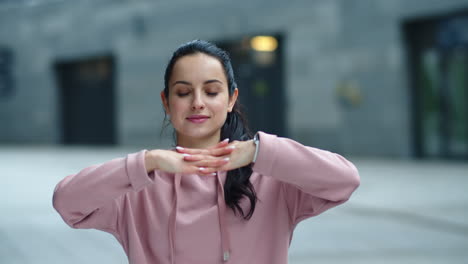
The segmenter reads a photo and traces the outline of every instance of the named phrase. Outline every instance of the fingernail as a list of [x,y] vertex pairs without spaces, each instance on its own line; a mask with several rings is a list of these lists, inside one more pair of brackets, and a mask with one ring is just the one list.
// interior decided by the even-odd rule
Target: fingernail
[[213,173],[210,175],[215,176],[216,176],[216,173]]
[[227,138],[222,141],[224,142],[228,142],[229,140],[229,138]]
[[226,148],[232,149],[235,149],[237,147],[233,145]]
[[176,149],[181,150],[185,149],[184,148],[179,146],[176,146]]
[[229,159],[231,158],[225,158],[222,160],[227,161],[231,160]]
[[184,157],[188,157],[192,155],[185,153],[183,155]]
[[204,171],[206,169],[204,167],[200,167],[199,170],[200,171]]

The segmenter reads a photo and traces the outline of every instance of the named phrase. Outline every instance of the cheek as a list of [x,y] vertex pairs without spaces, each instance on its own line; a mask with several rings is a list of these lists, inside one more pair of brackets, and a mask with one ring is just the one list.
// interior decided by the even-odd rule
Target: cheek
[[217,111],[227,112],[229,106],[228,104],[229,102],[227,96],[226,98],[222,98],[220,101],[219,97],[217,100],[213,100],[211,103],[212,108],[216,110]]
[[228,108],[227,101],[226,102],[222,103],[224,102],[217,103],[216,105],[213,105],[212,110],[215,114],[217,122],[224,123],[227,117],[228,112]]
[[214,105],[213,108],[214,109],[218,112],[216,113],[223,114],[225,112],[227,112],[228,106],[227,104],[223,103],[218,103]]
[[169,109],[172,116],[177,116],[182,110],[186,108],[186,103],[182,100],[178,99],[174,99],[169,101]]

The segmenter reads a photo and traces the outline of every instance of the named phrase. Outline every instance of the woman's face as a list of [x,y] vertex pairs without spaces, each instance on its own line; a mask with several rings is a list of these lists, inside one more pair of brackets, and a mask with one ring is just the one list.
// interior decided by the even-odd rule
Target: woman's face
[[169,90],[167,99],[162,91],[161,96],[166,112],[170,117],[171,123],[176,131],[178,140],[182,137],[185,139],[194,139],[199,140],[216,138],[219,142],[220,130],[226,119],[227,113],[232,111],[238,93],[237,88],[231,97],[229,97],[227,79],[222,64],[214,57],[201,53],[180,57],[176,62],[169,80],[168,86]]

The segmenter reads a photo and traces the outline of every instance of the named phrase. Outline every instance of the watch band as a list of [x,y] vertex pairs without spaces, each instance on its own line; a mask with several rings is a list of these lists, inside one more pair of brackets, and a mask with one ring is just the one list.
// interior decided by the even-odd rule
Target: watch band
[[256,147],[254,157],[252,162],[255,163],[256,161],[259,149],[259,139],[258,132],[257,132],[254,137],[253,140],[254,143]]

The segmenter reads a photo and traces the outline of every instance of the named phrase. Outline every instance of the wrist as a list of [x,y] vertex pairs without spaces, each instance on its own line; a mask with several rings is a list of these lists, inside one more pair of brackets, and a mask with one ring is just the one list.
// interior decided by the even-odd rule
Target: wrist
[[145,154],[145,165],[147,172],[150,172],[154,170],[157,170],[158,168],[157,162],[158,158],[157,150],[150,150],[152,151],[147,151]]

